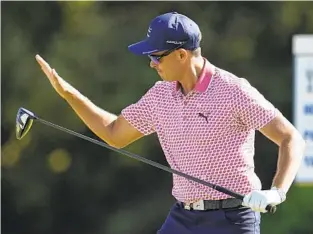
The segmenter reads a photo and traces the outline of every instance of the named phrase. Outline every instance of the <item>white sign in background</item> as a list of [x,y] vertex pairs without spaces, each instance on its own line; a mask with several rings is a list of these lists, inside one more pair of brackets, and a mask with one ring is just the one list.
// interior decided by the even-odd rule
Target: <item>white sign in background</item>
[[313,35],[295,35],[293,38],[293,42],[292,47],[294,59],[294,96],[293,100],[294,106],[293,110],[294,114],[294,125],[299,130],[306,142],[306,148],[303,160],[295,181],[295,182],[300,184],[307,183],[313,184]]

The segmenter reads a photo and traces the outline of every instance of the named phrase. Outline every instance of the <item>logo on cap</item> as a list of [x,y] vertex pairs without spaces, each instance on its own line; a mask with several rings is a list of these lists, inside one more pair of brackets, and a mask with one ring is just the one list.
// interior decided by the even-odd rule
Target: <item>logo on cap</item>
[[151,34],[152,28],[150,27],[148,28],[147,37],[150,37],[150,32]]
[[185,43],[180,41],[175,41],[168,40],[165,42],[169,44],[173,44],[180,45]]

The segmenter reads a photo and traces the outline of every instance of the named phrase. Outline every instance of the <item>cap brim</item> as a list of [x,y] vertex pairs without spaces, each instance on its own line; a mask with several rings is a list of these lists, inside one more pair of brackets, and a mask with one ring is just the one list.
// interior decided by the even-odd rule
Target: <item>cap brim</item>
[[133,53],[137,55],[148,55],[157,52],[161,51],[160,50],[153,47],[149,44],[148,44],[147,40],[143,40],[141,41],[136,43],[128,46],[128,49]]

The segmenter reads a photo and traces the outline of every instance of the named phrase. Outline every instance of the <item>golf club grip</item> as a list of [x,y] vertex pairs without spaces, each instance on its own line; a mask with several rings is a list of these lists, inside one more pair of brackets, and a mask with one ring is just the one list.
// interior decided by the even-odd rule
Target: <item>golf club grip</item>
[[[185,178],[201,184],[211,188],[215,190],[231,196],[238,199],[242,200],[244,199],[244,195],[235,192],[220,186],[202,180],[184,173],[168,167],[148,159],[130,152],[126,151],[122,149],[118,149],[98,140],[91,138],[79,133],[61,126],[54,124],[48,121],[42,119],[37,116],[34,116],[34,119],[46,125],[60,130],[88,141],[104,147],[112,150],[134,159],[150,165],[158,168],[167,172],[181,176]],[[273,213],[276,211],[276,206],[267,205],[266,209],[268,212]]]

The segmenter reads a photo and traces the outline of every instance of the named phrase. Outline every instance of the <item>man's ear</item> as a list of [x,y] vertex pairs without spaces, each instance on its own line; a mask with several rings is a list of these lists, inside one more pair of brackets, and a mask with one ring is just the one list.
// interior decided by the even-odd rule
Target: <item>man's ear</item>
[[182,61],[182,62],[186,61],[188,56],[188,52],[184,49],[180,49],[176,52],[178,52],[178,59]]

